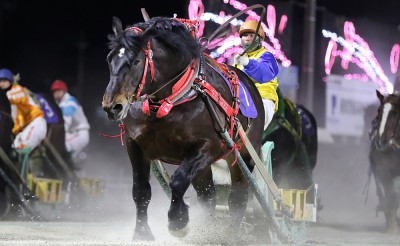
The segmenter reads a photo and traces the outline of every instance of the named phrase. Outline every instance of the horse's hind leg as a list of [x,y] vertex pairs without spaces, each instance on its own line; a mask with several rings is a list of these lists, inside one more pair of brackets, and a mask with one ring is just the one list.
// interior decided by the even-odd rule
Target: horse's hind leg
[[149,182],[150,170],[150,161],[143,158],[142,152],[139,146],[130,138],[129,138],[127,142],[127,149],[131,162],[133,173],[133,181],[132,194],[136,207],[136,224],[134,234],[134,240],[154,240],[154,237],[148,224],[148,218],[147,211],[149,203],[151,199],[151,187]]
[[[230,165],[231,179],[231,191],[229,197],[229,210],[234,224],[239,225],[245,213],[247,207],[248,197],[248,183],[238,165],[239,164],[234,164],[234,166]],[[245,162],[248,163],[249,159],[246,158]]]
[[216,206],[216,190],[213,181],[213,177],[210,165],[202,170],[193,178],[192,182],[193,186],[197,193],[197,197],[199,202],[202,206],[204,208],[205,208],[210,215],[214,215]]

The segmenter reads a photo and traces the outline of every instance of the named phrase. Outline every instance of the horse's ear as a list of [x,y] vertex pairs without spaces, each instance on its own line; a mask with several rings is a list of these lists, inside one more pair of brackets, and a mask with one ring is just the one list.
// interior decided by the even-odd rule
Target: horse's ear
[[376,90],[376,94],[378,98],[378,100],[379,98],[381,105],[384,99],[384,96],[381,94],[379,90]]
[[147,39],[147,36],[152,35],[154,32],[155,26],[156,28],[157,21],[153,21],[155,22],[145,30],[141,35],[143,37],[146,39]]
[[121,22],[119,18],[114,16],[113,19],[112,28],[115,35],[117,36],[121,33],[123,32],[122,26]]

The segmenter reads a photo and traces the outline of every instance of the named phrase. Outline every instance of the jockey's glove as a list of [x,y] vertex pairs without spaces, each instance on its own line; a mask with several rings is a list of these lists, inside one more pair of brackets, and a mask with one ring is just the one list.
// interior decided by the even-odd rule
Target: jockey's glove
[[249,58],[248,58],[244,56],[239,55],[241,54],[237,54],[234,58],[234,62],[235,64],[244,66],[248,65],[249,61]]

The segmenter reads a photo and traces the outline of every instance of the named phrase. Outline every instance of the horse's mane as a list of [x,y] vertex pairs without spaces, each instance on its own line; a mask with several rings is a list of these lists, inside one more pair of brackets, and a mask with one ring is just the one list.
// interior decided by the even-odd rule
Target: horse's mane
[[11,131],[13,127],[13,121],[11,117],[11,107],[6,94],[1,88],[0,91],[0,145],[4,150],[4,151],[8,152],[11,147]]
[[0,105],[1,109],[7,108],[6,107],[5,105],[9,105],[9,102],[5,92],[1,89],[0,90]]
[[[198,42],[191,35],[185,24],[173,19],[165,17],[154,17],[148,21],[135,24],[125,29],[125,31],[116,36],[117,35],[109,35],[109,48],[112,50],[121,46],[133,48],[141,48],[145,46],[149,38],[153,38],[162,43],[166,48],[171,50],[171,52],[177,52],[183,56],[189,58],[198,58],[200,55],[200,47]],[[131,27],[137,27],[144,31],[140,34],[139,34],[129,29]]]

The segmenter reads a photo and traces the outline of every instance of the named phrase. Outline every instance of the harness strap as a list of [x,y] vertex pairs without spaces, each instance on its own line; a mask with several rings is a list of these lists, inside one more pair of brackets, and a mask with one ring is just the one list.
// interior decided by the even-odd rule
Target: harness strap
[[152,58],[153,56],[153,51],[151,50],[150,41],[150,39],[147,44],[147,49],[145,49],[143,50],[145,54],[146,58],[144,68],[142,77],[141,81],[138,86],[138,90],[136,96],[136,98],[139,98],[142,90],[146,81],[148,67],[150,67],[151,81],[152,84],[154,77],[154,66]]
[[157,118],[161,118],[167,115],[179,99],[190,90],[192,85],[195,80],[195,75],[197,75],[198,71],[198,62],[197,60],[193,60],[191,65],[187,70],[185,73],[179,80],[172,88],[172,94],[166,98],[161,100],[160,101],[161,105],[158,110],[156,116]]
[[205,90],[203,91],[214,100],[217,104],[217,105],[221,107],[221,108],[225,113],[228,117],[234,116],[234,109],[224,100],[219,92],[217,92],[213,86],[204,80],[196,80],[195,82],[201,85],[201,87]]

